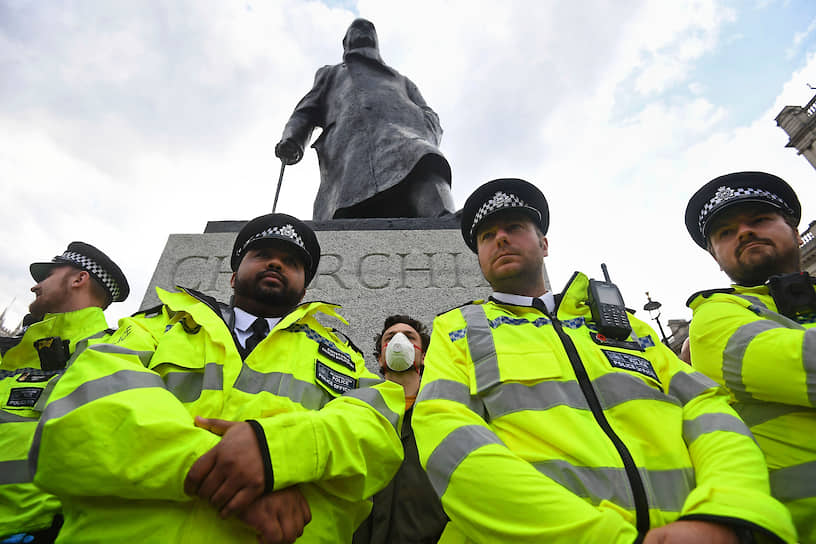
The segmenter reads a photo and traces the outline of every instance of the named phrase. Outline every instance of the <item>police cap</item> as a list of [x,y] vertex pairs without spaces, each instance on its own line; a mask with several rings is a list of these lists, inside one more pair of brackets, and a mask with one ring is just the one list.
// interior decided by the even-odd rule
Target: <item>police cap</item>
[[748,203],[759,203],[766,204],[777,209],[783,214],[794,218],[797,226],[801,216],[801,206],[793,189],[781,178],[768,173],[748,171],[732,173],[718,177],[708,182],[692,196],[688,203],[685,214],[686,227],[693,240],[702,248],[707,249],[707,240],[713,219],[723,211],[737,205]]
[[231,259],[231,268],[233,272],[237,270],[243,257],[249,249],[273,240],[278,240],[286,242],[294,248],[303,258],[304,263],[306,286],[310,283],[316,272],[319,263],[321,250],[315,234],[306,224],[294,217],[283,213],[272,213],[255,218],[247,223],[237,235],[233,248]]
[[542,192],[534,185],[526,181],[515,178],[501,178],[486,183],[477,188],[467,200],[464,206],[461,219],[461,231],[465,242],[473,252],[477,252],[476,236],[479,225],[487,218],[497,213],[511,210],[524,211],[545,235],[549,225],[549,214],[547,202]]
[[61,255],[55,256],[51,262],[38,262],[30,264],[30,273],[35,281],[40,282],[45,279],[54,267],[68,265],[87,271],[91,277],[101,284],[107,293],[111,302],[122,302],[128,297],[130,289],[126,277],[118,266],[104,253],[92,245],[82,242],[76,241],[69,244],[67,250]]

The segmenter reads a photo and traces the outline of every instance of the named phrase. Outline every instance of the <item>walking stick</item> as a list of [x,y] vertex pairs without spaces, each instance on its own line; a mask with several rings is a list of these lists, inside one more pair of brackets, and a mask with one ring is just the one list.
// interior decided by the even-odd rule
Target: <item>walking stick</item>
[[272,213],[275,213],[278,199],[281,187],[286,163],[281,159],[281,164],[279,177],[273,204],[273,208]]

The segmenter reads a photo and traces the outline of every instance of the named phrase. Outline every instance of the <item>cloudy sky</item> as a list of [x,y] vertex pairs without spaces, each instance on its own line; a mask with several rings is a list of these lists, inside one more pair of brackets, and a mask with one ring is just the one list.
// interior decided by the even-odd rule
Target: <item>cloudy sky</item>
[[[728,283],[711,258],[690,241],[682,218],[688,197],[708,179],[736,170],[768,170],[794,185],[803,203],[802,231],[816,216],[816,171],[793,150],[784,148],[788,138],[773,120],[784,105],[806,105],[816,85],[816,4],[811,0],[577,1],[274,1],[178,0],[167,2],[1,0],[0,5],[0,305],[21,318],[32,296],[28,264],[60,253],[72,239],[97,244],[120,263],[132,282],[131,300],[108,309],[109,322],[137,310],[169,233],[202,233],[208,220],[248,219],[270,211],[279,165],[272,150],[294,105],[310,87],[317,67],[340,62],[342,34],[355,16],[367,17],[377,26],[383,60],[413,80],[440,117],[445,132],[441,146],[453,169],[453,194],[458,208],[477,185],[494,177],[523,177],[539,185],[551,206],[549,276],[557,291],[576,269],[600,278],[600,263],[605,261],[630,307],[642,308],[647,290],[664,304],[663,318],[691,318],[683,303],[691,292]],[[302,163],[287,169],[278,209],[308,220],[318,182],[317,160],[310,149]]]

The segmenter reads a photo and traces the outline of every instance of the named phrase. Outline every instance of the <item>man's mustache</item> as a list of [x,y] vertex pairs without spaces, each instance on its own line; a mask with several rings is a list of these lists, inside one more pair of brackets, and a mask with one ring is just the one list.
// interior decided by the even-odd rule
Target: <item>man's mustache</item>
[[744,241],[738,245],[735,251],[735,256],[739,257],[747,245],[755,243],[760,243],[769,245],[773,245],[773,242],[769,239],[763,238],[753,237]]
[[259,281],[266,277],[273,277],[279,280],[283,285],[288,285],[287,277],[277,270],[273,269],[269,269],[258,273],[255,278]]

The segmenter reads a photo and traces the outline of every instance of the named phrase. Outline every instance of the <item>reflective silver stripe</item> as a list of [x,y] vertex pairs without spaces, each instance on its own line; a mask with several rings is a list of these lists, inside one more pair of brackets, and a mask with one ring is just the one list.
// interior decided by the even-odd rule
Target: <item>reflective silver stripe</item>
[[492,444],[504,444],[490,429],[480,425],[468,425],[457,428],[444,438],[431,454],[428,460],[426,470],[433,487],[439,497],[443,496],[454,472],[465,458],[474,451],[484,446]]
[[786,328],[804,330],[803,326],[794,320],[777,312],[771,310],[760,302],[759,305],[752,305],[749,309],[764,318],[779,324]]
[[310,410],[318,410],[333,398],[328,392],[318,385],[297,379],[289,374],[277,372],[263,373],[252,369],[244,363],[234,386],[238,390],[253,395],[262,392],[266,392],[287,398]]
[[[532,385],[510,382],[500,384],[482,396],[488,415],[491,420],[513,413],[527,410],[542,411],[558,406],[567,406],[575,409],[590,410],[585,397],[576,379],[567,381],[543,381]],[[638,378],[621,372],[613,372],[601,376],[592,381],[603,409],[607,410],[624,403],[635,400],[650,400],[675,404],[679,404],[678,400],[650,386]]]
[[481,305],[468,305],[460,309],[467,324],[467,340],[471,359],[474,365],[477,389],[482,391],[500,382],[500,376],[496,351],[492,333],[484,309]]
[[7,411],[0,410],[0,424],[9,423],[13,423],[34,422],[38,421],[38,418],[34,418],[21,416]]
[[[604,467],[586,467],[576,466],[562,460],[552,460],[532,464],[538,471],[563,486],[576,495],[590,500],[593,504],[598,504],[604,499],[624,508],[634,510],[635,506],[628,477],[624,468]],[[681,512],[685,500],[695,485],[694,471],[690,468],[662,470],[648,470],[640,468],[639,472],[643,480],[647,495],[649,507],[669,512]]]
[[28,483],[32,481],[32,477],[29,473],[28,467],[28,463],[26,459],[20,460],[12,460],[0,462],[0,485],[15,484]]
[[[76,343],[76,348],[74,349],[74,353],[65,365],[67,370],[88,347],[88,342],[104,336],[108,334],[108,330],[104,330],[83,339]],[[53,384],[47,384],[52,390],[57,381],[55,380]],[[49,395],[51,394],[49,390]]]
[[765,331],[781,327],[780,324],[767,320],[761,320],[749,323],[738,328],[730,337],[723,352],[723,377],[726,385],[738,400],[749,400],[754,397],[746,391],[743,379],[743,360],[745,352],[749,344],[756,336]]
[[750,403],[736,402],[731,406],[737,412],[749,428],[753,427],[780,417],[793,413],[808,411],[806,408],[802,407],[778,403],[767,402],[755,403]]
[[718,384],[700,372],[694,371],[689,373],[678,371],[671,379],[669,386],[669,394],[675,397],[684,405],[707,390],[718,386]]
[[589,408],[577,381],[558,382],[554,381],[546,381],[531,385],[527,385],[519,383],[504,383],[482,396],[490,421],[509,414],[527,410],[538,411],[543,411],[553,407],[565,405],[577,409],[588,410]]
[[203,390],[213,390],[218,391],[223,390],[223,367],[215,363],[207,363],[204,368],[204,372],[170,372],[163,376],[165,382],[168,389],[182,402],[193,402],[199,398]]
[[483,402],[477,397],[471,395],[467,386],[453,380],[439,379],[425,385],[420,392],[416,402],[431,400],[448,400],[462,404],[484,419],[486,416],[486,411]]
[[101,352],[122,355],[130,355],[138,357],[142,364],[147,367],[154,353],[150,351],[141,351],[131,350],[115,344],[100,343],[92,345],[88,349]]
[[355,398],[364,402],[370,406],[381,415],[387,419],[397,433],[399,431],[400,415],[389,408],[386,403],[380,391],[375,388],[358,388],[347,391],[343,396]]
[[367,378],[362,377],[358,379],[358,387],[369,387],[380,384],[380,383],[384,383],[385,379],[381,379]]
[[816,328],[810,328],[805,333],[804,337],[802,359],[805,375],[808,398],[811,406],[816,406]]
[[771,490],[771,494],[776,498],[783,502],[790,502],[798,499],[811,498],[816,497],[816,461],[811,461],[806,463],[769,471]]
[[144,388],[158,388],[165,389],[164,383],[160,376],[152,372],[128,370],[121,370],[112,374],[83,383],[68,395],[49,403],[43,412],[35,432],[28,460],[32,476],[35,472],[37,464],[42,431],[45,424],[51,419],[62,417],[77,408],[94,401],[122,391]]
[[743,421],[736,417],[730,414],[718,413],[710,413],[700,415],[694,419],[683,422],[683,438],[687,445],[690,445],[701,435],[717,431],[723,431],[732,432],[746,436],[754,440],[754,438],[750,431]]
[[661,390],[654,388],[638,377],[622,372],[615,372],[602,375],[591,382],[597,393],[603,409],[606,410],[632,400],[654,400],[679,405],[680,401],[674,396],[668,395]]
[[75,409],[109,395],[124,391],[143,388],[156,388],[166,389],[160,376],[152,372],[128,370],[121,370],[112,374],[83,383],[68,395],[52,402],[47,406],[40,421],[61,417]]
[[743,299],[747,301],[751,304],[757,307],[757,310],[762,309],[768,310],[768,307],[757,297],[749,295],[741,294],[734,294],[734,296]]

